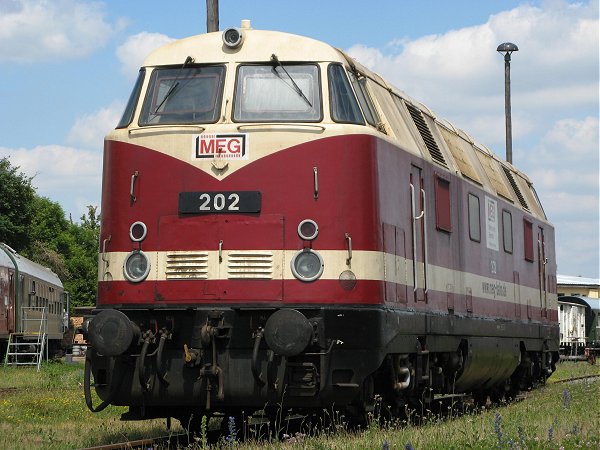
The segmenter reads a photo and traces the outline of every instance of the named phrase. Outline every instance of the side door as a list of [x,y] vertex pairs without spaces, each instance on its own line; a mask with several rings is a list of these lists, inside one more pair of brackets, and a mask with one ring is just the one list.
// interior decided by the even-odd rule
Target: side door
[[9,291],[8,272],[6,268],[0,268],[0,336],[7,335],[9,329],[8,325],[9,317]]
[[411,227],[412,243],[410,247],[410,256],[412,259],[413,291],[414,301],[427,301],[427,250],[426,227],[426,195],[421,168],[411,165],[410,181]]
[[17,291],[16,286],[16,278],[14,269],[8,268],[6,269],[0,269],[0,335],[7,335],[16,331],[15,326],[15,315],[17,311],[16,298]]

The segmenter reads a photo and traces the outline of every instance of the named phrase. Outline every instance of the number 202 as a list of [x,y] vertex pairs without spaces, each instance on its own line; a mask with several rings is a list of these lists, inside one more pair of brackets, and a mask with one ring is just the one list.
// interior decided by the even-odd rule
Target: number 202
[[219,193],[214,195],[211,206],[211,196],[207,193],[202,193],[199,198],[203,202],[198,209],[201,211],[221,211],[225,209],[228,211],[238,211],[239,209],[238,202],[239,204],[239,195],[236,193],[230,193],[226,200],[225,194]]

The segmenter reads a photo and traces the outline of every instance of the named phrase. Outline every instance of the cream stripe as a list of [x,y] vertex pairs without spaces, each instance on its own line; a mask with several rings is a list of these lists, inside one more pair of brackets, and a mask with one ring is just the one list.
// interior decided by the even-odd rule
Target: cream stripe
[[[222,261],[219,263],[219,252],[215,250],[202,252],[186,251],[157,251],[145,252],[151,262],[151,269],[147,279],[153,281],[163,281],[168,279],[165,269],[169,255],[178,255],[182,257],[191,253],[204,255],[206,261],[202,279],[217,280],[225,280],[233,277],[251,279],[295,279],[290,267],[290,262],[297,251],[291,250],[228,250],[221,253]],[[413,286],[412,260],[387,253],[371,251],[353,251],[350,265],[345,264],[349,253],[343,250],[318,250],[324,261],[324,271],[320,279],[337,280],[343,271],[352,270],[358,280],[368,280],[385,281]],[[469,287],[473,297],[513,303],[513,297],[517,297],[521,305],[541,306],[539,290],[471,273],[454,270],[439,266],[429,265],[427,275],[427,289],[464,295]],[[128,253],[124,252],[111,252],[99,256],[99,280],[126,281],[123,272],[123,264]],[[547,308],[557,309],[557,294],[547,294]],[[424,287],[423,263],[418,263],[419,287]],[[228,267],[235,266],[235,273],[228,272]],[[180,276],[184,279],[197,279],[201,276],[192,277]],[[244,257],[258,261],[245,263]],[[236,257],[240,262],[234,265],[233,261]],[[271,263],[264,263],[267,257]]]

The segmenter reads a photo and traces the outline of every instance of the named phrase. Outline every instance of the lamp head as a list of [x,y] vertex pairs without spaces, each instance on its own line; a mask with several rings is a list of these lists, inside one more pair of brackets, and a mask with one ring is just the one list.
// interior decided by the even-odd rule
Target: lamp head
[[500,53],[504,53],[505,62],[506,61],[510,61],[510,55],[514,52],[519,50],[517,46],[517,45],[514,44],[509,42],[506,42],[501,44],[497,47],[497,51]]

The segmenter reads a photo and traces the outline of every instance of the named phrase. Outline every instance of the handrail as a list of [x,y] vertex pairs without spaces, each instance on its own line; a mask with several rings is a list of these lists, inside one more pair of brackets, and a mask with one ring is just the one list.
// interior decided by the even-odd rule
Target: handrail
[[418,289],[418,272],[417,249],[416,224],[417,220],[423,220],[424,223],[423,230],[422,242],[424,254],[424,291],[426,295],[428,291],[428,256],[427,235],[426,212],[426,195],[423,188],[420,189],[422,202],[422,209],[418,217],[416,214],[415,189],[414,185],[410,183],[411,196],[412,228],[413,260],[413,277],[414,287],[413,291],[416,293]]
[[424,258],[424,279],[425,289],[424,291],[426,295],[428,292],[428,245],[427,232],[426,209],[426,195],[424,190],[422,187],[421,191],[422,197],[423,209],[421,215],[423,219],[423,236]]
[[411,200],[411,223],[412,233],[413,263],[413,281],[414,287],[413,292],[417,293],[418,287],[417,259],[417,250],[416,227],[416,219],[417,221],[416,212],[416,208],[414,195],[415,191],[414,185],[410,182]]

